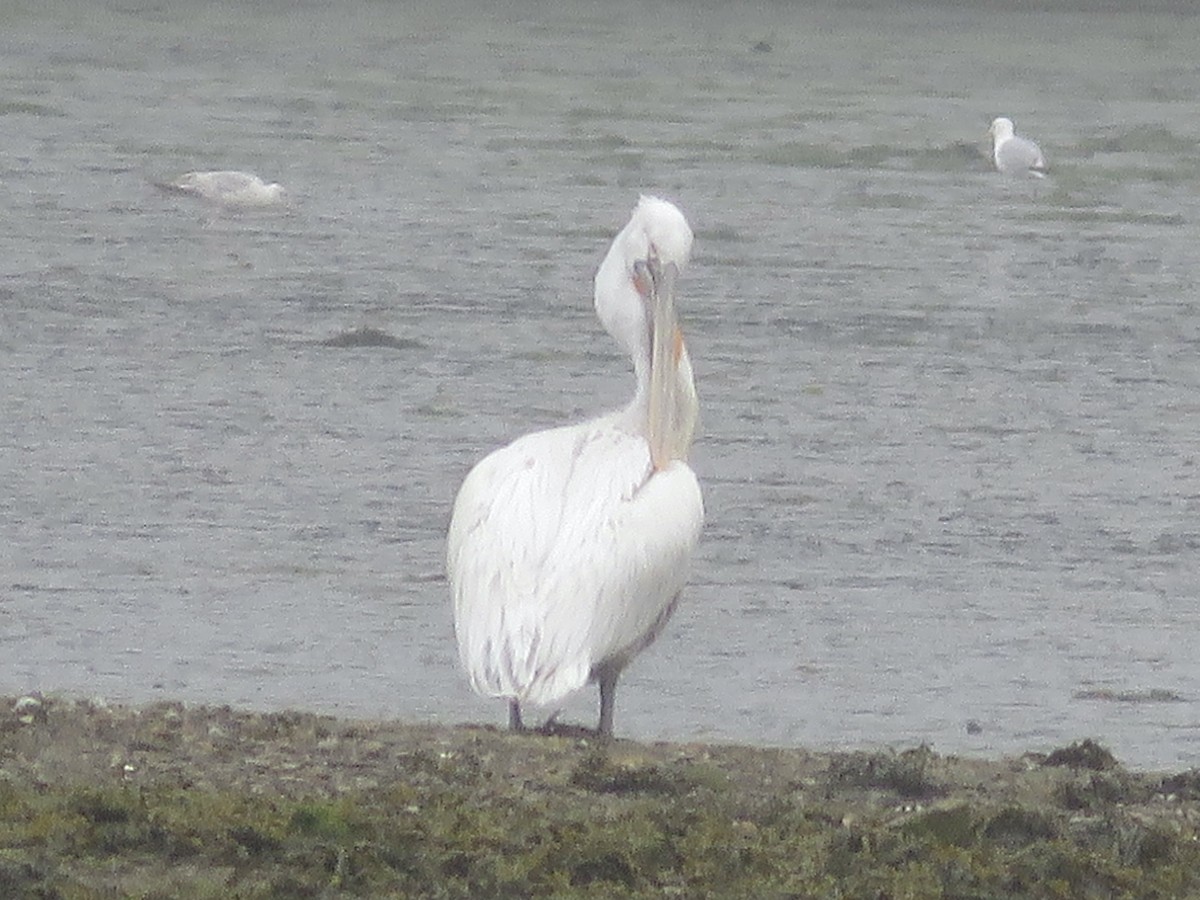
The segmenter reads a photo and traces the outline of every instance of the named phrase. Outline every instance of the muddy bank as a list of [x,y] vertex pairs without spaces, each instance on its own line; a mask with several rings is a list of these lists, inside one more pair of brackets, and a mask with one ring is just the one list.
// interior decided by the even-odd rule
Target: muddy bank
[[136,708],[52,698],[0,698],[0,897],[624,897],[1181,897],[1200,893],[1200,771],[1156,775],[1127,771],[1101,746],[1088,740],[1050,753],[993,761],[944,757],[920,747],[902,751],[833,753],[697,744],[597,743],[588,737],[513,735],[488,728],[350,721],[300,712],[258,713],[168,703]]

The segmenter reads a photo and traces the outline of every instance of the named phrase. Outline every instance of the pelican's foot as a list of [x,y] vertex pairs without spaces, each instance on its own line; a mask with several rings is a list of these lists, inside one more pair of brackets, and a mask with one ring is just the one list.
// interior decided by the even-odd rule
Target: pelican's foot
[[545,723],[536,730],[539,735],[605,742],[613,737],[596,729],[581,725],[565,723],[559,721],[560,710],[549,717]]

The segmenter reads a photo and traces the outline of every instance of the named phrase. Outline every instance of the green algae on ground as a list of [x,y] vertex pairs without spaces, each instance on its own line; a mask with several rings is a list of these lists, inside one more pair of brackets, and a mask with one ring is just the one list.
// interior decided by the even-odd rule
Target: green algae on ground
[[941,757],[929,748],[840,753],[686,744],[598,743],[585,737],[514,735],[492,729],[353,722],[297,712],[262,714],[167,703],[132,709],[65,700],[7,700],[0,715],[0,897],[24,897],[698,897],[1177,897],[1200,893],[1200,778],[1194,771],[1167,776],[1128,772],[1093,740],[1047,754],[994,762]]

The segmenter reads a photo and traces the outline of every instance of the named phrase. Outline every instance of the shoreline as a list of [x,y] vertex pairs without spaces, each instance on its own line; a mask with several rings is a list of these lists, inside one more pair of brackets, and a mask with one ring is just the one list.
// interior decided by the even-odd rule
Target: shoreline
[[1126,771],[1100,744],[1087,740],[1053,751],[991,761],[940,755],[928,749],[835,752],[698,743],[597,742],[591,735],[513,734],[490,727],[351,720],[307,712],[262,713],[173,702],[128,706],[52,697],[4,698],[0,702],[0,889],[3,896],[464,896],[1101,896],[1172,897],[1200,891],[1200,769],[1170,774]]

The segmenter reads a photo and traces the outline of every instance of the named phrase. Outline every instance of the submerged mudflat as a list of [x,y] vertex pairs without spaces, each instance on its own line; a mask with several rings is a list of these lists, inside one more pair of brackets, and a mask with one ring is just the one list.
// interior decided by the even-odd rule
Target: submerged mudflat
[[587,736],[514,735],[489,728],[353,721],[301,712],[258,713],[170,703],[130,708],[59,698],[0,698],[0,897],[622,897],[1179,897],[1200,893],[1200,771],[1156,775],[1129,771],[1096,742],[1083,741],[1050,753],[991,761],[940,756],[923,747],[900,751],[830,753],[701,744],[598,742]]

